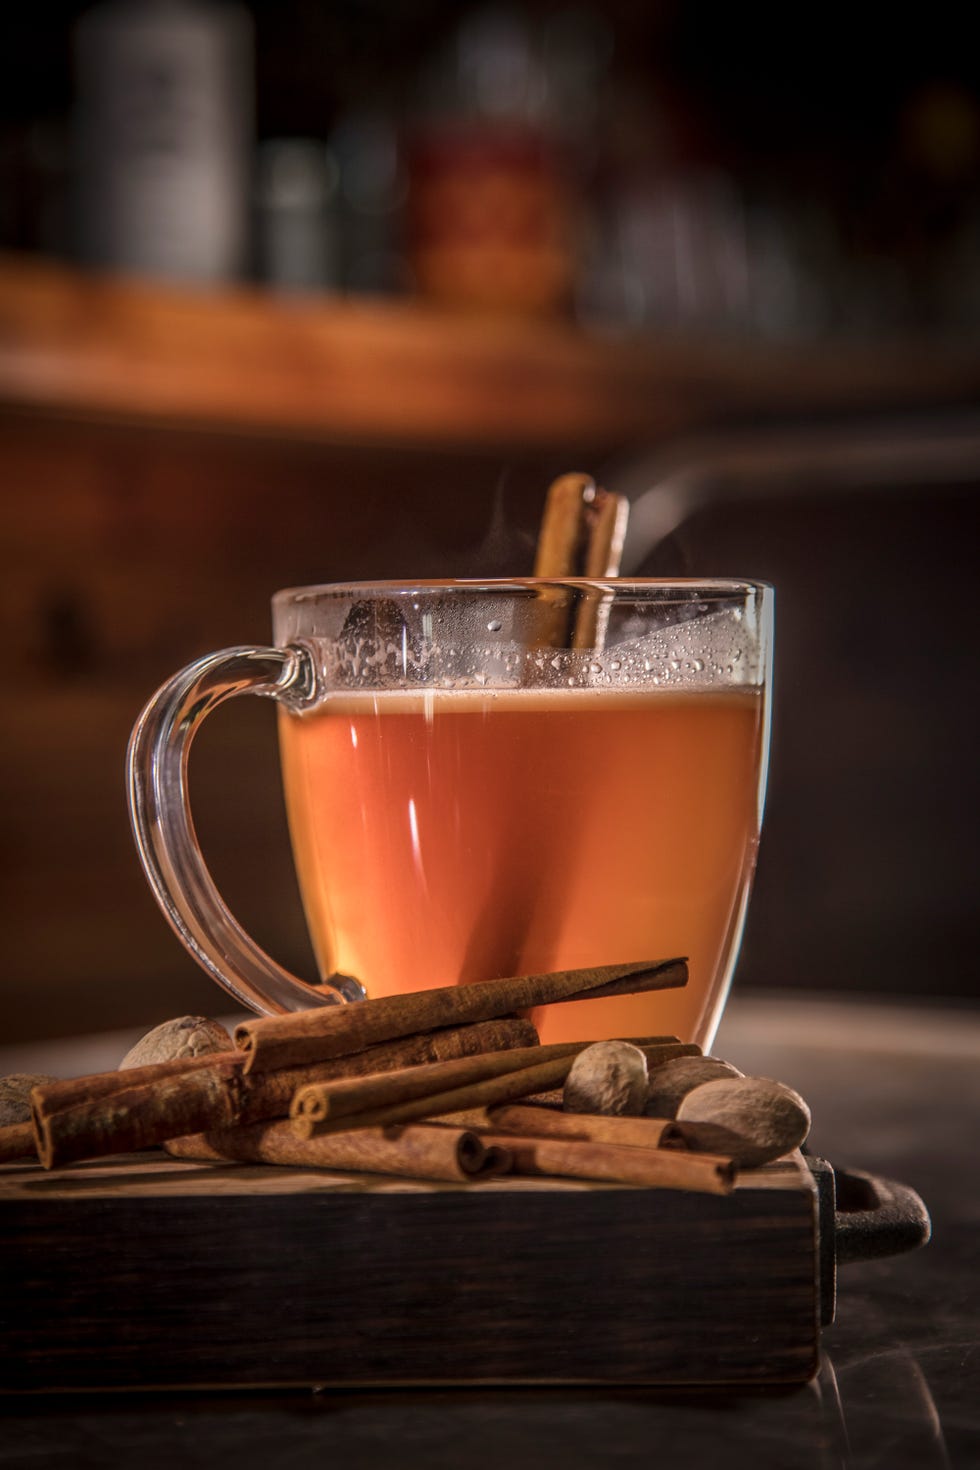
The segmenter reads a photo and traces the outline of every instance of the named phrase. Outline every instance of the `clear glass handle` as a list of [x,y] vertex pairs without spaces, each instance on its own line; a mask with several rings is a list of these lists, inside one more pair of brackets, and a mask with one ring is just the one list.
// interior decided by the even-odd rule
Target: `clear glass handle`
[[237,647],[208,655],[171,678],[150,700],[133,729],[128,752],[129,808],[143,869],[161,909],[182,942],[207,973],[246,1006],[263,1015],[361,999],[365,993],[356,979],[334,975],[330,984],[314,988],[280,966],[247,935],[224,904],[201,855],[191,816],[187,786],[188,755],[193,738],[204,719],[221,703],[240,694],[257,694],[303,705],[311,697],[315,679],[312,657],[304,647]]

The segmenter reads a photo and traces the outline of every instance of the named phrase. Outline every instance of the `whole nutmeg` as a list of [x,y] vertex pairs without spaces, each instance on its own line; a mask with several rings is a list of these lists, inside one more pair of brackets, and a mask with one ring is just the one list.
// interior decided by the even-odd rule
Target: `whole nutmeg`
[[14,1073],[0,1078],[0,1126],[28,1122],[31,1116],[30,1099],[31,1090],[37,1086],[58,1080],[47,1074]]
[[589,1046],[576,1056],[565,1082],[563,1093],[563,1108],[571,1112],[598,1114],[637,1115],[642,1113],[647,1094],[647,1061],[643,1052],[632,1044],[620,1041],[603,1041]]
[[126,1054],[119,1065],[120,1070],[229,1050],[235,1047],[229,1032],[218,1022],[208,1018],[185,1016],[161,1023],[143,1036]]
[[798,1147],[807,1137],[811,1120],[809,1108],[800,1095],[780,1082],[760,1077],[722,1078],[704,1083],[687,1094],[678,1106],[676,1128],[688,1148],[729,1156],[743,1167],[754,1167],[781,1157]]
[[648,1096],[645,1111],[648,1116],[660,1118],[674,1118],[682,1099],[695,1088],[706,1082],[726,1077],[737,1078],[744,1074],[725,1060],[709,1056],[679,1057],[650,1068]]

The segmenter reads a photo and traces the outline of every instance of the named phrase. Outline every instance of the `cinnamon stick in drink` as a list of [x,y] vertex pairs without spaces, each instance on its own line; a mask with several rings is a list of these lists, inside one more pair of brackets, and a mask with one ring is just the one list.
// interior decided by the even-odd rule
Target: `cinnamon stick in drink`
[[213,1054],[52,1083],[33,1089],[32,1106],[38,1154],[47,1169],[83,1159],[155,1146],[171,1137],[287,1115],[294,1092],[303,1084],[384,1071],[522,1046],[533,1053],[537,1034],[530,1022],[517,1018],[506,1018],[405,1038],[311,1066],[287,1068],[245,1076],[245,1056],[239,1051]]
[[[629,503],[626,498],[597,487],[592,498],[586,497],[585,517],[587,529],[587,545],[583,575],[589,579],[606,580],[618,577],[628,521]],[[573,646],[580,646],[579,641],[574,641]]]
[[598,487],[590,475],[578,472],[561,475],[549,487],[538,537],[534,569],[535,577],[549,579],[577,578],[606,579],[618,576],[630,505],[624,497],[610,493]]
[[284,1122],[273,1122],[176,1138],[166,1144],[167,1151],[177,1158],[206,1161],[245,1162],[375,1173],[462,1183],[508,1171],[511,1156],[502,1145],[484,1143],[472,1131],[419,1124],[396,1128],[374,1128],[302,1139]]
[[593,967],[425,990],[245,1022],[235,1030],[236,1044],[246,1053],[246,1072],[324,1060],[417,1032],[487,1020],[557,1002],[680,987],[687,983],[687,963],[681,959]]
[[584,511],[587,495],[595,495],[596,487],[593,478],[587,474],[574,472],[558,476],[549,487],[537,539],[534,572],[535,578],[560,579],[577,576],[581,571],[580,561],[585,539]]
[[[629,512],[628,500],[597,487],[590,475],[571,472],[556,479],[549,488],[538,538],[534,576],[546,579],[586,578],[600,581],[618,577]],[[584,590],[580,601],[574,607],[567,601],[543,612],[537,642],[543,646],[585,648],[598,647],[602,641],[603,593]]]

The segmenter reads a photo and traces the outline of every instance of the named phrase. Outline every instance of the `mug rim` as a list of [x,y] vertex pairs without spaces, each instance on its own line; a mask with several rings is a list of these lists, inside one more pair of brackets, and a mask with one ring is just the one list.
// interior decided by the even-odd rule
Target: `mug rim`
[[321,600],[354,596],[364,598],[376,593],[388,598],[439,592],[502,594],[508,591],[518,592],[543,587],[589,588],[627,597],[660,591],[696,592],[697,597],[705,599],[772,593],[774,584],[761,579],[708,577],[638,578],[530,577],[421,579],[408,581],[393,579],[367,580],[293,586],[278,590],[272,597],[273,608]]

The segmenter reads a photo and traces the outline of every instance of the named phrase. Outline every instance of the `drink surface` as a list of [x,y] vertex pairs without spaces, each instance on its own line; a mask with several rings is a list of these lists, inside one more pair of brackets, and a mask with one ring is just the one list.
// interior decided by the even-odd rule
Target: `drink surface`
[[299,881],[317,961],[324,977],[338,970],[360,978],[371,996],[501,976],[680,955],[690,958],[687,989],[547,1008],[534,1016],[544,1041],[667,1033],[706,1043],[713,1034],[742,925],[757,848],[765,706],[759,689],[719,691],[433,691],[329,696],[310,714],[280,713],[280,737],[286,802]]

